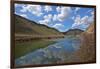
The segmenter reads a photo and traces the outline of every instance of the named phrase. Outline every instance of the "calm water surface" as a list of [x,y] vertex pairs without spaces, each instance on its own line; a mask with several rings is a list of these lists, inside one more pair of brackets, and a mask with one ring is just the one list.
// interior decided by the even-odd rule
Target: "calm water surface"
[[50,64],[54,63],[65,62],[66,60],[66,63],[68,59],[69,60],[71,54],[76,51],[80,48],[80,39],[78,38],[73,37],[75,38],[66,38],[58,40],[55,41],[57,42],[53,44],[46,47],[47,48],[42,48],[27,54],[15,60],[15,62],[16,66],[23,65],[29,65],[44,64]]

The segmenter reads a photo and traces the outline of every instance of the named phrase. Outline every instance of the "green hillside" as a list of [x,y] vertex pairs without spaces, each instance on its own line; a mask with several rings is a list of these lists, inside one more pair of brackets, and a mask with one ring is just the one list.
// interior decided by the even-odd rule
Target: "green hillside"
[[51,28],[47,26],[39,24],[35,23],[37,22],[31,21],[29,20],[17,15],[15,15],[15,33],[18,34],[25,34],[38,35],[58,35],[56,34],[61,35],[63,34],[61,33],[57,30],[53,28]]
[[15,23],[15,58],[18,58],[24,55],[34,51],[38,49],[46,47],[51,44],[55,43],[55,41],[50,40],[48,40],[52,38],[53,40],[55,37],[60,38],[65,35],[62,34],[62,33],[57,30],[53,28],[51,28],[47,26],[39,24],[35,23],[37,22],[31,21],[29,20],[17,15],[15,15],[15,21],[14,19]]

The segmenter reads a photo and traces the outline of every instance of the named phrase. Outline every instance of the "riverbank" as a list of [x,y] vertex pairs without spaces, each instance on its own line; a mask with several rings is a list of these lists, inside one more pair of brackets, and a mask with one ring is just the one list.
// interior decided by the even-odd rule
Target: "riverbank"
[[18,58],[26,54],[41,48],[47,47],[49,45],[55,43],[55,41],[51,41],[41,40],[31,40],[33,41],[21,42],[15,42],[15,58]]

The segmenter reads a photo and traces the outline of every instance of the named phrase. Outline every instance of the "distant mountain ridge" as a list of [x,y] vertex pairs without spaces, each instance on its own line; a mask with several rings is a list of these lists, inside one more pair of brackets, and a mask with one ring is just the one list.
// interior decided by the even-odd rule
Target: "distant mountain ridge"
[[67,35],[75,35],[80,34],[85,31],[78,29],[69,29],[68,31],[64,32],[60,32],[56,29],[55,28],[51,28],[45,25],[39,24],[34,21],[29,20],[25,18],[15,14],[15,34],[20,34],[33,35],[62,35],[60,36],[64,35],[62,36]]
[[67,35],[77,35],[82,33],[83,32],[85,31],[78,29],[70,29],[62,34]]

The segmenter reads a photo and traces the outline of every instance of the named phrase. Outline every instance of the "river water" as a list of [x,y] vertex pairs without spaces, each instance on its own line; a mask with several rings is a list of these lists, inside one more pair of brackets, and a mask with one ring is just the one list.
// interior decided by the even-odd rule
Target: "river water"
[[58,40],[55,41],[57,42],[44,48],[42,48],[27,54],[15,60],[15,64],[16,66],[29,65],[45,64],[51,64],[56,63],[67,62],[67,60],[69,60],[71,54],[76,51],[80,48],[80,39],[75,37],[73,38],[65,38]]

